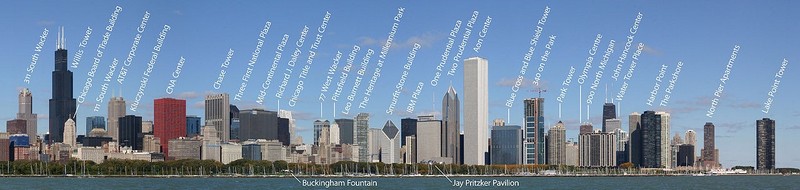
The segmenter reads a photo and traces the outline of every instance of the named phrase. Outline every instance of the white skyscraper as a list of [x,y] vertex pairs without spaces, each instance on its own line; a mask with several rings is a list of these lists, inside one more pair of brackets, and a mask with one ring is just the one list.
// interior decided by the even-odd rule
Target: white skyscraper
[[278,115],[278,117],[283,118],[289,119],[289,128],[290,138],[291,144],[302,144],[302,138],[299,136],[295,134],[296,122],[295,118],[293,120],[292,112],[287,110],[279,110]]
[[488,107],[488,60],[477,57],[473,57],[464,60],[463,89],[463,94],[464,100],[463,107],[464,123],[463,121],[464,131],[464,164],[473,165],[485,165],[485,155],[488,150]]
[[340,144],[340,132],[338,124],[334,122],[332,122],[330,126],[329,136],[330,140],[330,143],[336,145],[336,144]]
[[65,125],[63,137],[64,139],[63,143],[69,145],[74,148],[77,145],[76,140],[76,125],[75,121],[70,118],[65,122],[64,127]]
[[672,162],[672,151],[670,131],[670,114],[666,112],[656,112],[656,114],[661,116],[661,143],[660,141],[661,147],[661,162],[663,166],[670,167]]
[[226,93],[219,94],[207,95],[205,99],[205,120],[206,125],[211,125],[216,128],[217,136],[223,142],[228,142],[230,138],[230,102],[229,95]]
[[400,134],[398,129],[391,120],[388,120],[382,129],[382,133],[380,145],[381,151],[381,162],[388,164],[399,163],[401,162],[400,149],[400,145],[401,143],[400,138]]
[[107,128],[107,132],[108,136],[112,137],[113,140],[119,140],[119,124],[118,122],[120,117],[124,117],[126,114],[126,105],[125,100],[121,97],[112,97],[109,103],[108,109]]

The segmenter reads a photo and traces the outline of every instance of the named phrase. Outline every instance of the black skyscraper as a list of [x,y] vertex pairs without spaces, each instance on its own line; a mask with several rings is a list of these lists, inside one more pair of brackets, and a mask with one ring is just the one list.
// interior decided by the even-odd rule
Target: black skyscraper
[[406,139],[405,139],[407,136],[416,135],[417,131],[417,119],[409,118],[403,118],[405,119],[401,119],[401,146],[402,146],[406,145]]
[[278,121],[277,112],[272,111],[268,111],[261,109],[249,109],[247,110],[242,110],[239,115],[240,119],[240,131],[239,136],[242,141],[250,139],[255,139],[278,140]]
[[338,124],[340,132],[339,136],[341,145],[342,144],[354,144],[354,120],[352,119],[335,119],[336,124]]
[[277,130],[278,136],[278,140],[285,146],[289,146],[290,144],[290,135],[289,126],[290,120],[287,118],[282,118],[278,117],[278,126]]
[[757,134],[756,138],[757,152],[757,164],[756,169],[763,172],[767,172],[775,169],[775,120],[768,118],[764,118],[757,121],[756,130]]
[[240,111],[236,105],[230,105],[230,114],[229,112],[230,119],[229,126],[231,127],[230,132],[230,139],[239,139],[240,128],[241,124],[234,124],[235,121],[239,121],[240,119],[239,115]]
[[143,145],[142,122],[142,117],[133,115],[127,115],[123,117],[120,117],[118,121],[119,125],[119,145],[125,147],[130,147],[134,150],[143,150]]
[[661,126],[662,128],[661,119],[661,115],[656,114],[654,111],[645,111],[641,117],[641,163],[641,167],[648,168],[658,168],[663,167],[666,163],[661,163]]
[[60,32],[55,53],[55,69],[52,73],[52,97],[49,101],[49,130],[50,138],[48,143],[57,142],[63,142],[64,126],[65,122],[71,117],[75,121],[76,100],[73,96],[73,73],[68,70],[68,53],[65,47],[65,43],[63,27]]
[[607,130],[606,122],[604,122],[608,119],[615,119],[616,117],[616,108],[615,104],[611,103],[605,103],[603,106],[603,115],[602,128],[603,132],[613,132]]

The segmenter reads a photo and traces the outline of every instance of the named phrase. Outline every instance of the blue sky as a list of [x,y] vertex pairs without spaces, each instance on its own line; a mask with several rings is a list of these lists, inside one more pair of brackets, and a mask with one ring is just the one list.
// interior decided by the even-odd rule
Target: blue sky
[[[360,112],[372,113],[371,127],[381,127],[388,118],[398,123],[400,118],[440,112],[441,98],[451,83],[459,93],[463,90],[461,64],[455,76],[443,76],[435,87],[428,84],[446,46],[448,35],[457,19],[463,22],[449,59],[453,58],[472,12],[480,11],[461,59],[478,56],[489,59],[489,119],[511,117],[510,124],[520,124],[523,98],[535,97],[531,83],[549,35],[557,36],[542,75],[542,86],[549,91],[544,93],[546,122],[549,127],[562,119],[567,125],[569,138],[576,138],[579,121],[579,99],[584,101],[600,60],[609,40],[615,40],[615,48],[590,108],[589,121],[599,128],[605,84],[609,86],[609,94],[616,94],[622,81],[613,82],[611,75],[636,15],[641,12],[643,17],[627,60],[623,65],[623,75],[628,69],[630,57],[638,42],[646,44],[619,110],[626,130],[628,113],[649,110],[664,110],[672,113],[672,133],[683,133],[690,128],[698,132],[698,142],[702,142],[702,125],[709,121],[716,123],[716,143],[724,166],[755,165],[755,120],[768,116],[777,121],[777,167],[800,167],[800,155],[790,147],[799,141],[789,134],[800,132],[800,110],[791,106],[792,97],[800,96],[793,62],[798,59],[799,26],[795,24],[797,2],[789,1],[754,2],[750,1],[685,1],[677,2],[645,1],[581,2],[577,3],[513,1],[495,2],[420,2],[400,1],[389,3],[358,1],[334,4],[326,1],[292,2],[220,2],[101,1],[79,4],[57,1],[29,2],[6,2],[0,10],[0,60],[3,64],[0,103],[8,106],[0,110],[0,119],[9,120],[15,116],[18,90],[26,86],[34,93],[34,111],[40,115],[39,133],[47,131],[47,101],[50,97],[50,76],[58,26],[65,26],[70,61],[74,55],[87,27],[94,29],[78,69],[73,68],[75,97],[82,91],[97,46],[115,6],[122,7],[86,101],[78,112],[79,117],[106,115],[106,101],[98,113],[92,110],[103,76],[114,58],[123,61],[128,54],[145,11],[151,14],[126,80],[122,85],[111,83],[110,90],[121,90],[128,104],[132,103],[159,33],[165,24],[170,26],[137,112],[127,111],[152,120],[152,100],[161,97],[179,97],[187,100],[187,114],[203,115],[202,102],[204,94],[227,91],[233,97],[238,91],[261,30],[267,20],[272,23],[241,101],[230,100],[242,109],[262,107],[272,110],[279,108],[295,111],[298,130],[306,142],[311,142],[313,119],[334,119],[332,99],[324,101],[322,113],[318,97],[328,69],[337,51],[343,52],[340,69],[354,44],[361,47],[354,69],[369,48],[375,51],[354,103],[358,104],[373,73],[380,50],[390,31],[399,6],[405,10],[374,91],[366,108],[353,107],[349,116],[339,113],[335,117],[351,117]],[[521,89],[512,108],[504,106],[519,71],[537,22],[546,6],[550,7],[548,18]],[[290,107],[288,102],[298,83],[297,74],[307,61],[308,51],[326,11],[332,14],[296,106]],[[646,102],[662,64],[669,65],[656,101],[661,101],[667,83],[678,61],[684,62],[668,107],[648,106]],[[310,29],[283,98],[278,100],[274,95],[304,24]],[[256,103],[260,88],[275,55],[274,51],[284,34],[290,35],[264,105]],[[421,45],[393,115],[385,114],[407,58],[415,42]],[[705,116],[735,44],[740,49],[713,118]],[[580,97],[577,80],[597,33],[604,35]],[[761,113],[763,105],[783,58],[789,61],[769,114]],[[29,85],[23,82],[35,46],[44,28],[50,31]],[[571,65],[577,70],[566,96],[560,120],[556,98]],[[169,95],[164,91],[180,57],[187,59],[173,94]],[[229,48],[235,51],[221,89],[212,88]],[[426,83],[413,113],[403,112],[418,81]],[[472,51],[487,15],[493,19],[479,52]],[[349,95],[355,75],[351,71],[341,97]],[[79,119],[77,133],[84,134],[85,119]],[[342,111],[346,100],[342,97],[336,105],[337,111]],[[332,77],[338,80],[340,71]]]

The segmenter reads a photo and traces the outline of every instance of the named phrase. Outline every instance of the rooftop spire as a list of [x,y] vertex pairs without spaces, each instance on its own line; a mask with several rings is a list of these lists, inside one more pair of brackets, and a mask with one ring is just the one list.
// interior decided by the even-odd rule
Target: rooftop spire
[[59,30],[57,42],[57,48],[58,50],[65,49],[66,45],[65,35],[63,26],[59,28]]

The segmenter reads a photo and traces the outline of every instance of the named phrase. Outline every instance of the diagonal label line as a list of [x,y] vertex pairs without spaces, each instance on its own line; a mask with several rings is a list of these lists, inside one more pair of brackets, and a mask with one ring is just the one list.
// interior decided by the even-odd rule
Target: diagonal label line
[[443,176],[449,181],[451,182],[449,183],[453,183],[453,181],[446,175],[442,172],[443,171],[439,169],[438,166],[434,165],[434,166],[442,175]]

